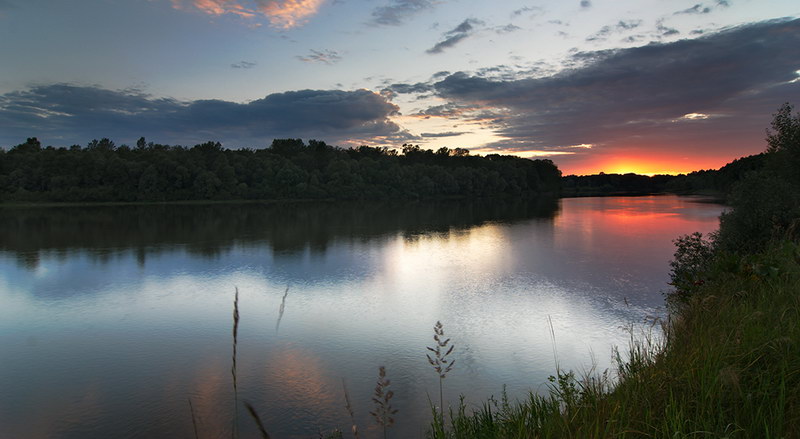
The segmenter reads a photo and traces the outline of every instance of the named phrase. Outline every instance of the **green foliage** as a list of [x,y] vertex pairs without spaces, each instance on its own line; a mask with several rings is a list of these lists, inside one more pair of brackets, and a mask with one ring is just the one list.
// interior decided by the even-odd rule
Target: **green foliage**
[[470,156],[468,150],[443,148],[436,152],[413,145],[404,145],[402,155],[385,147],[338,148],[313,139],[306,144],[301,139],[275,139],[268,149],[227,150],[218,142],[207,142],[190,148],[156,144],[140,137],[135,147],[117,146],[109,139],[93,140],[84,148],[43,148],[37,138],[29,138],[26,142],[0,153],[0,196],[3,200],[72,202],[101,201],[153,201],[251,199],[432,199],[437,198],[536,195],[559,195],[561,173],[550,160],[531,160],[508,156]]
[[772,131],[768,133],[767,140],[768,144],[764,167],[751,173],[734,187],[729,200],[733,209],[722,215],[718,241],[719,248],[724,251],[744,254],[758,251],[765,248],[769,241],[787,238],[796,241],[800,236],[800,114],[792,115],[792,105],[784,104],[775,115],[772,124]]
[[673,259],[670,263],[671,270],[670,272],[671,284],[675,287],[677,296],[687,296],[701,288],[707,279],[714,255],[714,244],[712,239],[704,239],[702,234],[698,232],[680,237],[674,241],[677,248]]

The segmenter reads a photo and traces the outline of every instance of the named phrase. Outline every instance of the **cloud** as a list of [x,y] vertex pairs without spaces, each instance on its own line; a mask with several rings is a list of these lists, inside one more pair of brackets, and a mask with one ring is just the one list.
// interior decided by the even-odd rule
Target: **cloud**
[[453,137],[460,136],[464,134],[469,134],[469,132],[453,132],[447,131],[449,132],[427,133],[421,133],[420,136],[424,138],[434,138]]
[[521,29],[520,27],[513,24],[506,24],[508,25],[498,27],[494,30],[499,34],[501,34],[510,33]]
[[232,67],[230,68],[239,69],[249,69],[254,68],[257,64],[258,63],[241,60],[243,61],[229,65]]
[[325,49],[321,51],[311,49],[309,55],[303,56],[297,56],[298,59],[304,62],[315,62],[330,65],[334,64],[340,61],[341,57],[337,51],[329,50]]
[[389,85],[385,87],[382,91],[387,92],[391,95],[402,94],[416,94],[427,93],[433,91],[433,85],[429,83],[418,82],[413,84],[399,83],[394,83]]
[[[569,145],[592,144],[606,151],[622,148],[658,148],[695,154],[716,152],[732,155],[756,152],[763,149],[763,131],[769,122],[770,114],[785,101],[800,102],[800,82],[795,81],[800,67],[800,20],[758,23],[729,29],[695,39],[649,45],[633,48],[577,54],[584,61],[574,68],[546,77],[505,80],[490,79],[461,72],[452,74],[435,84],[437,94],[452,104],[441,108],[441,112],[454,111],[455,105],[479,107],[496,112],[491,125],[497,135],[504,137],[503,147],[522,150],[531,149],[562,151]],[[705,119],[684,118],[693,113],[710,115]]]
[[269,18],[270,22],[273,26],[288,29],[304,24],[312,16],[316,14],[325,0],[257,0],[259,10]]
[[677,29],[668,27],[664,25],[664,21],[665,20],[661,19],[657,21],[657,32],[659,37],[667,37],[680,34],[680,33]]
[[580,2],[580,6],[583,8],[588,8],[592,6],[591,1],[589,0],[581,0]]
[[642,20],[619,20],[615,25],[602,27],[598,32],[586,38],[586,41],[601,41],[607,39],[611,34],[620,33],[632,30],[638,27],[642,24]]
[[681,14],[707,14],[711,12],[711,8],[704,6],[701,4],[695,4],[695,5],[687,9],[675,12],[676,15]]
[[430,54],[437,54],[442,53],[445,49],[453,47],[461,41],[473,34],[475,26],[484,25],[482,21],[475,19],[467,19],[451,30],[443,34],[444,40],[437,43],[431,48],[425,51]]
[[304,90],[270,94],[261,99],[245,103],[216,100],[179,101],[174,99],[153,97],[138,90],[110,90],[94,86],[79,86],[67,84],[38,85],[29,89],[0,95],[0,126],[4,127],[0,136],[0,145],[10,146],[34,135],[45,141],[63,145],[83,143],[92,138],[109,137],[121,142],[131,142],[140,136],[152,137],[173,143],[191,144],[215,139],[237,146],[257,146],[267,144],[272,138],[283,137],[323,138],[332,142],[344,142],[351,138],[366,139],[402,136],[405,132],[388,118],[397,113],[398,108],[379,94],[366,90],[343,91],[337,90]]
[[372,11],[372,23],[379,25],[391,25],[396,26],[402,24],[413,16],[420,12],[433,7],[435,2],[431,0],[390,0],[388,5],[378,7]]
[[284,29],[288,29],[305,24],[310,17],[316,14],[325,0],[171,0],[174,9],[184,9],[184,2],[188,2],[196,9],[207,14],[216,16],[230,14],[250,19],[260,16],[266,17],[273,27]]
[[545,10],[541,7],[535,6],[525,6],[523,7],[512,11],[511,16],[512,18],[520,16],[526,13],[530,13],[530,17],[535,17],[544,14]]
[[426,119],[433,117],[445,118],[454,120],[461,119],[474,120],[482,117],[477,113],[483,109],[479,106],[459,104],[452,102],[447,102],[449,103],[429,107],[412,115]]

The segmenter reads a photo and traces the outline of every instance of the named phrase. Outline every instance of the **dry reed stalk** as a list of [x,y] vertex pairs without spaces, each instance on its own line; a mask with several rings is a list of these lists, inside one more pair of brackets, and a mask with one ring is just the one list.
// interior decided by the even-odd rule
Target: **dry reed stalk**
[[359,439],[358,429],[355,421],[355,417],[351,402],[344,378],[343,377],[342,382],[343,388],[346,405],[351,421],[351,426],[353,434],[355,439]]
[[557,352],[557,348],[554,327],[551,316],[548,314],[548,324],[551,341],[553,352],[554,361],[557,374],[560,373],[560,369]]
[[231,371],[232,375],[234,395],[234,415],[232,432],[232,436],[234,439],[238,437],[238,398],[237,375],[237,352],[239,316],[238,303],[238,287],[235,287],[235,294],[233,314],[233,342],[232,365]]
[[383,430],[384,439],[387,437],[387,429],[394,424],[394,418],[391,416],[395,414],[399,411],[392,408],[390,401],[394,394],[392,390],[388,390],[391,383],[386,377],[386,368],[383,366],[379,366],[379,375],[372,400],[375,404],[375,410],[369,413],[376,419],[378,424],[382,426]]
[[248,411],[251,417],[252,417],[258,428],[262,439],[270,439],[270,435],[267,432],[259,416],[253,406],[245,400],[244,404]]
[[192,418],[192,422],[194,430],[194,433],[195,439],[199,439],[199,438],[196,419],[191,400],[191,398],[187,398],[189,406],[190,406],[190,410]]
[[286,299],[288,295],[289,290],[289,286],[287,285],[286,289],[283,296],[281,304],[279,308],[279,314],[276,325],[276,333],[278,332],[281,321],[284,314],[285,308]]

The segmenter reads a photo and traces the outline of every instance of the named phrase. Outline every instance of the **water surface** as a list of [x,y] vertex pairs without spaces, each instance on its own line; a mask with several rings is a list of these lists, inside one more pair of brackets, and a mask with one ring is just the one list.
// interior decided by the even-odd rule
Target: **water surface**
[[238,410],[240,437],[250,437],[256,432],[241,403],[235,405],[231,374],[233,297],[238,287],[240,319],[237,350],[238,399],[255,405],[272,437],[318,437],[318,431],[350,430],[341,382],[346,381],[363,437],[378,437],[370,400],[379,366],[386,366],[395,394],[393,405],[399,410],[391,437],[420,437],[430,419],[429,399],[438,400],[438,377],[424,357],[438,320],[455,344],[455,367],[445,380],[445,399],[455,404],[460,394],[476,405],[507,388],[511,398],[546,390],[546,378],[556,370],[548,320],[552,322],[556,338],[555,353],[562,369],[612,368],[612,346],[626,346],[629,335],[624,328],[662,314],[673,239],[682,234],[716,229],[721,206],[670,196],[467,203],[455,202],[402,204],[186,205],[0,209],[0,437],[59,438],[194,437],[190,400],[201,438],[230,437]]

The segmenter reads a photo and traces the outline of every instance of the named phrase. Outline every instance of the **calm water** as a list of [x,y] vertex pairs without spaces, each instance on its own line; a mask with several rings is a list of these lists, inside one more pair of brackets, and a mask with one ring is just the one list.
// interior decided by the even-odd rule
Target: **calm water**
[[[439,319],[455,344],[456,367],[445,380],[445,398],[455,404],[460,393],[476,405],[507,387],[511,398],[524,397],[529,390],[542,391],[555,366],[547,317],[553,320],[558,360],[563,368],[586,370],[594,363],[601,370],[611,366],[612,346],[627,346],[626,326],[662,313],[673,239],[684,233],[715,230],[722,207],[687,198],[666,196],[568,199],[550,202],[391,204],[154,206],[0,209],[0,438],[194,438],[190,399],[202,438],[230,437],[235,417],[231,370],[233,289],[239,289],[238,396],[256,407],[272,437],[318,437],[318,431],[350,430],[341,381],[346,380],[362,437],[377,437],[378,431],[369,415],[378,366],[385,365],[395,393],[396,425],[390,430],[392,438],[420,437],[430,418],[428,398],[438,400],[438,378],[425,358],[425,347],[432,344],[432,327]],[[253,437],[255,427],[239,404],[240,437]]]

